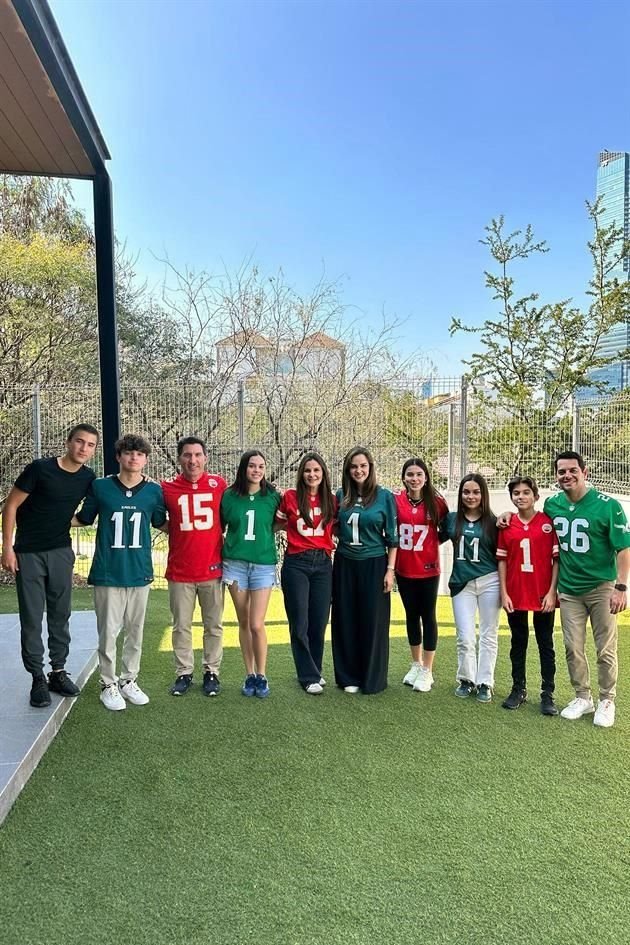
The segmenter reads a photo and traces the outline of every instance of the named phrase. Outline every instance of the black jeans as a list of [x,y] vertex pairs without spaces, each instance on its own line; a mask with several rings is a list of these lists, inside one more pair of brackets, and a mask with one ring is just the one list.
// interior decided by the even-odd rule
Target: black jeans
[[319,681],[322,675],[322,664],[325,632],[330,612],[332,585],[332,565],[330,557],[325,551],[315,549],[294,554],[286,554],[281,571],[281,583],[289,626],[292,651],[298,679],[303,687]]
[[[541,691],[553,693],[555,686],[554,682],[556,668],[553,642],[554,612],[546,613],[539,611],[533,611],[533,624],[540,657],[541,675],[542,680]],[[511,633],[511,643],[510,656],[512,667],[513,685],[518,688],[526,688],[526,658],[529,634],[528,623],[528,611],[515,611],[507,615]]]

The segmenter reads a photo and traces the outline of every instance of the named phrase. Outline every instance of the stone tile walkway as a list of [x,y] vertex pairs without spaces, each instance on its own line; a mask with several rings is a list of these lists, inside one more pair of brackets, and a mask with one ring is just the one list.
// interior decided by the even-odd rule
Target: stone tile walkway
[[[24,670],[20,655],[19,621],[17,615],[0,615],[0,665],[2,669],[2,684],[0,688],[0,824],[4,820],[13,804],[63,723],[76,701],[51,693],[52,703],[49,707],[36,709],[29,705],[31,678]],[[69,659],[66,668],[76,683],[82,688],[96,666],[96,620],[94,612],[77,612],[72,615],[71,630],[72,640]]]

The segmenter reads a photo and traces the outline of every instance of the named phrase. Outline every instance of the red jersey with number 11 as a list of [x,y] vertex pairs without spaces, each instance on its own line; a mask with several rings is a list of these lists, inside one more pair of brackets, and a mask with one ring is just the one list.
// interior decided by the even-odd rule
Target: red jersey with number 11
[[440,575],[439,541],[438,536],[438,524],[448,512],[447,504],[441,496],[436,496],[437,514],[438,520],[434,522],[427,515],[427,510],[423,501],[414,506],[409,500],[406,490],[394,493],[397,517],[399,541],[396,563],[396,572],[405,578],[418,579]]
[[223,541],[220,514],[221,499],[228,484],[222,477],[204,472],[197,482],[188,481],[182,474],[161,483],[169,519],[169,548],[166,575],[167,580],[184,583],[198,583],[222,577],[222,549]]
[[543,599],[547,593],[551,584],[552,562],[558,555],[558,544],[551,519],[544,512],[537,512],[528,523],[523,523],[517,514],[513,514],[509,526],[498,530],[497,559],[506,561],[506,589],[515,610],[528,611],[540,611]]

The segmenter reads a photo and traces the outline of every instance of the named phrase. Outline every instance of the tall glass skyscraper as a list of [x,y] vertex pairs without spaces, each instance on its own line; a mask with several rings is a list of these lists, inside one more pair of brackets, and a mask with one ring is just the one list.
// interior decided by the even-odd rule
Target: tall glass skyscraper
[[[603,213],[601,219],[603,225],[614,223],[622,229],[625,238],[630,238],[630,154],[626,152],[612,152],[604,150],[599,155],[596,195],[602,200]],[[605,368],[592,372],[593,379],[606,381],[611,389],[619,390],[630,386],[630,362],[620,361]],[[630,346],[630,321],[616,326],[605,335],[600,344],[601,355],[612,356]],[[616,270],[610,274],[621,281],[630,279],[630,259],[625,258]]]

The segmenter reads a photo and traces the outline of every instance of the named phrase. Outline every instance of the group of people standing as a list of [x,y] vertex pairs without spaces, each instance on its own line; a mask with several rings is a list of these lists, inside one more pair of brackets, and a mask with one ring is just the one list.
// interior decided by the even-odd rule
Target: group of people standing
[[[66,672],[73,559],[69,526],[91,525],[98,517],[94,556],[88,580],[94,587],[102,703],[111,711],[150,701],[138,683],[148,589],[152,580],[151,527],[167,531],[169,544],[167,571],[176,675],[171,694],[185,696],[194,680],[193,613],[198,600],[203,620],[202,691],[210,697],[220,694],[224,592],[227,586],[236,611],[245,672],[243,696],[265,698],[269,695],[265,617],[276,577],[278,529],[287,531],[281,581],[297,678],[308,695],[322,694],[326,683],[322,673],[325,631],[330,618],[335,683],[347,693],[378,693],[387,686],[391,592],[396,581],[405,611],[412,665],[402,681],[420,693],[431,691],[438,630],[436,615],[441,542],[452,542],[453,566],[449,581],[457,639],[457,697],[492,702],[501,606],[505,609],[511,631],[512,690],[502,705],[515,710],[528,699],[525,666],[530,611],[541,664],[541,712],[558,715],[554,700],[555,660],[553,644],[554,614],[559,601],[569,674],[577,696],[561,713],[570,720],[594,712],[596,725],[613,725],[616,676],[616,614],[626,607],[626,584],[630,561],[630,530],[619,502],[589,487],[585,463],[579,453],[559,453],[554,463],[560,491],[537,512],[538,489],[532,477],[516,476],[507,484],[516,512],[494,516],[485,479],[474,472],[461,479],[454,512],[433,486],[427,463],[415,456],[402,465],[402,489],[392,492],[378,484],[374,459],[365,446],[349,450],[342,465],[341,488],[334,493],[326,463],[317,452],[305,453],[298,466],[295,487],[281,493],[267,478],[265,457],[257,449],[242,453],[233,483],[207,470],[207,449],[202,439],[189,435],[176,444],[180,473],[159,485],[144,474],[151,447],[143,437],[128,434],[115,444],[120,473],[97,480],[86,466],[99,441],[96,429],[83,424],[71,429],[63,457],[33,461],[19,476],[4,506],[2,566],[16,574],[24,666],[32,674],[31,705],[50,705],[50,690],[73,697],[79,690]],[[595,712],[585,651],[587,617],[591,621],[598,659],[599,703]],[[47,609],[51,673],[44,677],[43,608]],[[121,672],[116,675],[116,637],[124,631]]]

